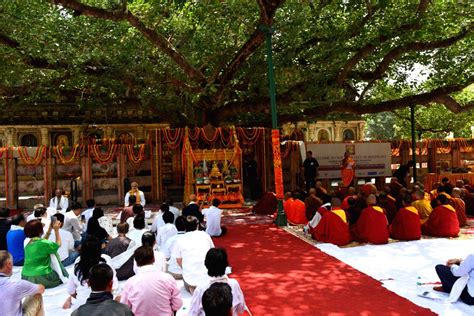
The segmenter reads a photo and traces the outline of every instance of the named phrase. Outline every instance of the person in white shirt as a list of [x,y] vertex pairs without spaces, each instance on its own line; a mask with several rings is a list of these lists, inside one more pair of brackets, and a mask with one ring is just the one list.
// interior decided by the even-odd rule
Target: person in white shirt
[[[152,248],[154,252],[154,256],[155,260],[153,264],[154,267],[159,271],[166,272],[166,258],[163,252],[157,250],[156,246],[156,239],[155,235],[151,232],[147,231],[142,236],[142,241],[141,245],[143,246],[147,246]],[[138,271],[138,267],[134,261],[134,265],[133,269],[136,274]]]
[[207,253],[205,259],[205,265],[208,271],[209,278],[208,281],[198,285],[194,292],[191,300],[190,309],[188,315],[205,316],[202,304],[202,297],[205,291],[214,283],[226,283],[231,287],[232,293],[232,315],[236,316],[243,313],[247,309],[243,293],[237,280],[229,278],[226,276],[225,272],[228,265],[228,258],[225,249],[221,248],[212,248]]
[[134,241],[137,245],[141,245],[142,243],[142,235],[149,230],[145,229],[145,219],[144,214],[136,215],[133,219],[133,225],[134,229],[130,231],[127,235],[127,237]]
[[177,234],[168,239],[165,244],[163,248],[163,252],[166,257],[167,261],[167,272],[173,276],[177,280],[182,280],[182,268],[176,263],[176,258],[172,256],[172,251],[178,239],[180,239],[186,232],[186,217],[180,216],[176,219],[175,226],[177,230]]
[[174,219],[173,224],[174,224],[176,220],[181,214],[180,210],[174,206],[174,203],[172,199],[170,198],[168,198],[165,203],[168,205],[169,205],[169,211],[173,213],[174,217]]
[[[157,245],[160,250],[162,250],[167,240],[173,236],[177,234],[177,230],[174,224],[173,225],[174,215],[170,212],[171,211],[165,210],[162,217],[165,224],[165,225],[160,227],[156,233],[156,235]],[[167,209],[169,205],[163,204],[166,205],[165,209]]]
[[96,205],[96,204],[94,199],[90,199],[86,201],[87,209],[86,209],[82,212],[82,216],[84,221],[84,227],[87,227],[88,222],[91,217],[92,217],[94,209],[95,209]]
[[50,214],[53,215],[58,212],[65,213],[69,205],[69,202],[67,197],[63,195],[63,191],[60,189],[56,189],[54,197],[50,199],[50,204],[48,208],[48,211],[52,213]]
[[136,203],[138,203],[142,205],[144,207],[146,203],[145,196],[143,192],[138,189],[138,183],[136,182],[132,182],[131,185],[131,190],[126,193],[124,201],[124,206],[127,207],[129,206],[129,199],[130,195],[135,195],[136,197]]
[[28,222],[35,219],[39,220],[43,225],[45,227],[49,227],[51,220],[50,222],[50,217],[45,207],[39,207],[35,208],[32,214],[30,214],[27,218],[27,222]]
[[66,213],[65,218],[65,222],[63,228],[64,230],[68,231],[72,234],[74,239],[76,243],[76,248],[80,242],[82,238],[83,227],[80,220],[80,216],[82,212],[82,206],[76,202],[72,202],[71,206]]
[[455,283],[461,282],[463,289],[458,292],[459,297],[458,298],[466,304],[473,306],[474,304],[474,252],[463,259],[449,259],[445,265],[440,264],[435,267],[436,272],[441,282],[441,286],[437,286],[432,289],[442,292],[449,293],[456,287]]
[[223,235],[227,232],[227,228],[221,225],[222,210],[217,207],[220,205],[220,200],[215,197],[212,201],[212,206],[202,211],[206,221],[206,232],[211,236],[218,237]]
[[175,246],[172,251],[172,256],[176,257],[176,262],[183,268],[183,279],[186,290],[192,294],[197,285],[207,280],[207,270],[203,263],[208,250],[214,247],[214,244],[211,238],[207,233],[198,230],[199,220],[193,216],[188,216],[186,219],[186,233],[177,241]]
[[[59,256],[62,263],[65,267],[70,265],[75,262],[78,256],[79,258],[79,253],[75,249],[75,242],[72,233],[63,229],[65,218],[63,214],[59,213],[55,215],[56,220],[57,220],[61,223],[60,227],[59,232],[61,239],[61,245],[57,252]],[[49,240],[54,242],[56,239],[54,231],[52,231]]]

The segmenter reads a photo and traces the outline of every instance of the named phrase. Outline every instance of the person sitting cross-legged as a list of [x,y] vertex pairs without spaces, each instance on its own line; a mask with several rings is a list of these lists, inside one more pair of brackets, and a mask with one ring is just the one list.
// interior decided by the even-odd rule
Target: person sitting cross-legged
[[312,238],[319,241],[324,242],[331,243],[339,246],[343,246],[349,244],[352,240],[350,232],[349,227],[348,221],[346,217],[346,214],[343,209],[342,211],[340,199],[336,198],[332,198],[331,203],[331,211],[325,212],[317,226],[312,230]]
[[125,304],[130,307],[135,316],[173,315],[182,305],[181,293],[174,278],[170,275],[156,269],[154,265],[154,252],[152,248],[148,246],[141,246],[136,250],[134,255],[138,268],[138,273],[126,282],[120,297],[120,302]]
[[[63,229],[65,219],[65,215],[58,212],[55,216],[60,225],[59,233],[61,238],[61,245],[58,250],[58,254],[62,263],[65,267],[73,264],[79,255],[79,253],[75,249],[74,244],[75,246],[75,241],[72,233],[68,231]],[[49,238],[50,241],[54,242],[56,239],[55,235],[55,231],[53,231]]]
[[81,306],[70,315],[75,316],[100,316],[104,315],[119,316],[133,316],[133,314],[127,305],[115,301],[112,294],[114,274],[113,269],[108,265],[104,263],[99,263],[91,268],[89,272],[88,283],[92,291],[85,304]]
[[458,218],[455,209],[449,204],[449,200],[444,194],[440,194],[437,198],[432,201],[433,210],[428,219],[422,226],[422,234],[435,237],[457,237],[460,231]]
[[206,316],[228,316],[232,315],[232,303],[233,299],[231,287],[227,284],[223,283],[214,283],[205,291],[202,297],[202,303],[204,312]]
[[209,281],[198,285],[195,291],[194,291],[189,312],[189,315],[204,316],[204,311],[202,305],[202,297],[204,293],[212,284],[219,283],[226,283],[232,288],[232,315],[237,315],[241,314],[245,311],[246,307],[244,296],[239,284],[237,280],[229,278],[226,276],[225,272],[228,265],[228,258],[225,249],[221,248],[212,248],[206,253],[205,264],[206,268],[208,269]]
[[[446,265],[437,265],[435,268],[442,285],[434,287],[433,290],[449,293],[452,291],[454,285],[459,281],[464,282],[462,288],[459,288],[458,297],[465,303],[469,305],[474,305],[474,254],[469,254],[464,260],[460,259],[451,259],[447,261]],[[459,280],[462,276],[464,280]]]
[[203,210],[202,212],[205,218],[206,222],[206,231],[210,236],[217,237],[221,236],[226,234],[227,230],[226,226],[221,226],[222,210],[218,208],[221,203],[219,199],[215,198],[212,201],[212,205],[208,208]]
[[388,222],[383,208],[376,206],[376,197],[374,194],[370,194],[366,199],[367,207],[363,210],[358,220],[351,228],[351,232],[355,241],[376,244],[387,244],[389,236],[388,227],[387,228]]
[[177,234],[177,230],[174,224],[174,214],[169,211],[169,207],[167,204],[163,204],[161,208],[165,208],[167,210],[163,212],[162,217],[165,224],[157,229],[156,236],[156,240],[157,246],[161,251],[164,246],[167,240],[173,236]]
[[186,233],[178,239],[172,250],[171,256],[176,258],[178,265],[182,267],[184,284],[186,290],[192,294],[197,285],[207,280],[207,270],[204,264],[206,255],[209,249],[214,248],[214,244],[211,238],[207,233],[198,230],[199,224],[199,220],[193,216],[188,216],[186,219]]
[[176,279],[182,279],[182,268],[176,263],[176,258],[171,255],[174,247],[178,239],[184,236],[186,232],[186,219],[182,216],[178,216],[175,222],[175,225],[178,232],[177,234],[167,240],[163,249],[163,252],[168,261],[167,262],[167,272],[172,275]]
[[[131,243],[131,239],[126,236],[129,230],[129,226],[126,222],[117,224],[117,230],[118,236],[110,241],[107,245],[105,249],[105,254],[113,258],[120,255],[126,251],[129,247]],[[118,280],[126,280],[136,274],[135,273],[133,268],[134,266],[133,255],[131,255],[129,259],[118,268],[116,270]],[[130,199],[134,198],[134,196],[131,196]]]
[[[39,285],[25,280],[15,280],[11,278],[13,271],[13,263],[11,255],[6,251],[0,249],[0,290],[2,302],[2,306],[0,310],[1,315],[15,316],[28,315],[34,316],[39,315],[44,315],[42,296],[45,290],[44,286],[40,284]],[[25,297],[26,299],[22,305],[22,301]]]
[[24,227],[26,223],[25,218],[23,214],[19,214],[12,218],[12,224],[10,229],[7,234],[7,246],[9,251],[13,258],[13,262],[14,266],[23,266],[24,260],[24,244],[25,238]]
[[403,206],[396,214],[389,228],[390,234],[392,238],[399,240],[403,240],[407,241],[412,240],[419,240],[421,237],[421,226],[418,211],[414,206],[411,206],[412,201],[411,197],[408,195],[402,200]]

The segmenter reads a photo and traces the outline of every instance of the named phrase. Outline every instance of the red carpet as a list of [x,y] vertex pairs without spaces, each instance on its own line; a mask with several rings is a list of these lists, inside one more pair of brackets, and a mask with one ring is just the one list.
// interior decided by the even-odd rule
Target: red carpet
[[253,315],[399,315],[435,315],[430,311],[418,306],[382,287],[381,283],[358,271],[338,260],[325,254],[314,247],[272,225],[236,225],[228,227],[228,234],[221,238],[214,238],[215,246],[226,248],[233,271],[231,277],[238,280],[243,290],[247,304]]

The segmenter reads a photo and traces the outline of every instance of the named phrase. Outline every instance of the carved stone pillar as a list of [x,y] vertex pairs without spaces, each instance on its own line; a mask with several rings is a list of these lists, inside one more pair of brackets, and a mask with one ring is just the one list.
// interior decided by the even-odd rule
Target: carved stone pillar
[[118,196],[118,205],[122,205],[126,193],[125,192],[128,188],[124,188],[124,181],[126,177],[127,179],[127,156],[124,152],[120,151],[119,152],[117,156],[117,170],[118,188],[117,192]]
[[9,128],[5,129],[5,137],[6,145],[9,146],[16,146],[16,129],[14,128]]
[[81,128],[79,127],[75,127],[71,128],[73,138],[72,141],[73,145],[76,144],[80,144],[81,142]]
[[106,139],[110,139],[114,137],[113,132],[113,128],[109,126],[107,126],[104,131],[104,138]]
[[138,125],[136,129],[136,139],[139,140],[144,140],[145,138],[145,129],[143,125]]
[[359,141],[363,141],[365,136],[365,123],[362,122],[358,124],[357,136],[356,136]]
[[45,127],[41,128],[40,127],[41,139],[41,145],[48,146],[50,145],[49,129]]
[[5,196],[6,194],[6,208],[17,209],[18,207],[18,189],[17,174],[16,170],[17,166],[17,159],[13,158],[9,158],[5,166],[5,180],[7,180],[5,189],[6,189]]
[[335,123],[334,128],[334,141],[341,141],[343,140],[342,133],[342,127],[340,123]]

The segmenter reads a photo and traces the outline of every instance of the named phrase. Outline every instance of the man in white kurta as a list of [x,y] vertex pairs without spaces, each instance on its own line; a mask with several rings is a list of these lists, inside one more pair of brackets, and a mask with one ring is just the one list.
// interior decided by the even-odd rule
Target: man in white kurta
[[61,189],[56,189],[54,197],[50,199],[50,203],[48,209],[48,213],[50,213],[50,215],[54,215],[56,213],[65,213],[69,205],[69,202],[67,197],[63,195],[63,193]]
[[131,185],[131,190],[126,193],[124,201],[124,206],[127,207],[129,206],[129,199],[130,195],[135,195],[136,199],[136,202],[140,204],[144,207],[146,203],[145,196],[143,192],[138,189],[138,183],[136,182],[132,182]]

